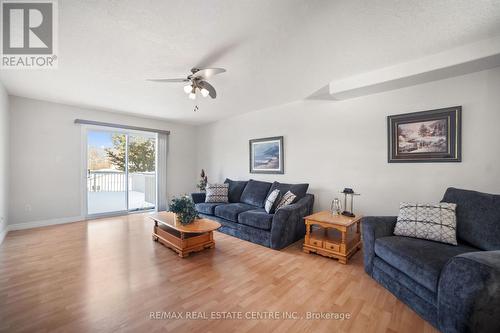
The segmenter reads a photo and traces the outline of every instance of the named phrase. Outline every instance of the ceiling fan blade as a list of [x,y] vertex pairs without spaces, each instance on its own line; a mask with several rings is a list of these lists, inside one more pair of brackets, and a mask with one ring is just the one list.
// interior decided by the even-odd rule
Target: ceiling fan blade
[[222,68],[207,68],[205,69],[201,69],[192,74],[192,77],[198,77],[209,78],[213,76],[221,73],[226,72],[226,70]]
[[147,79],[147,81],[158,82],[190,82],[190,80],[186,78],[179,78],[177,79]]
[[209,96],[214,99],[216,98],[216,91],[214,87],[207,82],[205,81],[200,81],[196,84],[198,84],[198,87],[203,88],[209,91]]

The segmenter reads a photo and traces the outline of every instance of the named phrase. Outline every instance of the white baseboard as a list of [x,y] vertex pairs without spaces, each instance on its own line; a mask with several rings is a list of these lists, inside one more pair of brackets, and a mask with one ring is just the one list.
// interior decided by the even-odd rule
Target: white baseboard
[[21,223],[12,224],[8,226],[8,231],[15,230],[20,230],[34,228],[54,225],[70,223],[82,221],[86,220],[84,216],[76,216],[74,217],[70,217],[53,219],[36,221]]

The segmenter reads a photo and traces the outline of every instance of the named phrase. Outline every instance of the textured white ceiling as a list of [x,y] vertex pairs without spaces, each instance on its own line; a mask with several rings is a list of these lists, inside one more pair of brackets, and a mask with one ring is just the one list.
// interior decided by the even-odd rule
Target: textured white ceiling
[[[59,2],[59,67],[55,70],[1,70],[0,77],[10,94],[82,106],[144,115],[195,124],[208,122],[242,113],[290,102],[307,97],[330,81],[410,60],[500,34],[500,1],[440,0],[397,1],[393,0],[340,1],[316,0],[234,0],[202,1],[160,0],[141,1],[65,0]],[[228,71],[210,80],[220,95],[216,100],[199,98],[194,102],[188,99],[180,84],[146,82],[145,78],[184,77],[192,66],[224,67]],[[193,112],[194,105],[199,105],[199,112]]]

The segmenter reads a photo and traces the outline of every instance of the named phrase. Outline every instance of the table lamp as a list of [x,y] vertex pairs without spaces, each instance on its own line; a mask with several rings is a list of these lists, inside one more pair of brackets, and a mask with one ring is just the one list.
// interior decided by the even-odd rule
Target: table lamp
[[[359,193],[355,193],[353,189],[351,188],[343,188],[345,189],[341,192],[340,193],[344,194],[344,209],[345,209],[342,213],[342,215],[350,217],[355,217],[355,215],[353,212],[353,197],[356,196],[360,195]],[[347,206],[347,197],[350,196],[350,208],[348,211]]]

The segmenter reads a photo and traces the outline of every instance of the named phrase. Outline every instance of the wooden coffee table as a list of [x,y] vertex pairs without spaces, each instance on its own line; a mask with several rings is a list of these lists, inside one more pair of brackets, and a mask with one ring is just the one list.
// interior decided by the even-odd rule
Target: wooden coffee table
[[313,252],[325,256],[338,259],[341,264],[346,264],[349,258],[361,248],[360,226],[361,216],[349,217],[341,215],[334,215],[329,211],[322,211],[305,217],[306,233],[303,247],[303,251],[307,253]]
[[221,226],[218,222],[207,219],[197,219],[190,224],[184,225],[177,221],[175,213],[169,212],[159,212],[149,217],[155,222],[152,236],[154,241],[158,241],[162,244],[177,252],[179,256],[183,258],[188,256],[191,252],[197,252],[207,248],[214,248],[215,244],[213,237],[213,231],[217,229]]

